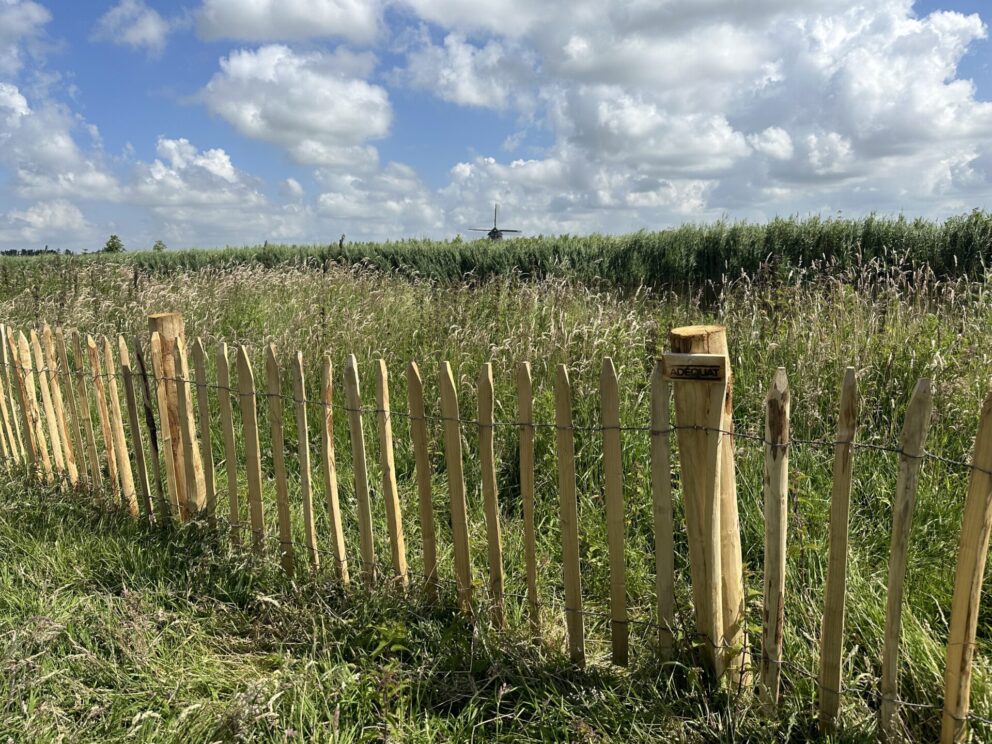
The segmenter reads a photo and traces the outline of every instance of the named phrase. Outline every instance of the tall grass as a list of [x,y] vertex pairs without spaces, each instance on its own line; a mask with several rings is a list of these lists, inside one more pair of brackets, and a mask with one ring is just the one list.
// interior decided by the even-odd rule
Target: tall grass
[[[25,281],[39,281],[43,292],[54,275],[83,273],[94,261],[120,262],[143,271],[170,272],[207,268],[229,268],[240,265],[269,267],[306,264],[316,267],[361,265],[416,278],[454,282],[469,278],[480,281],[516,273],[531,279],[568,276],[586,282],[631,288],[641,286],[687,290],[745,276],[784,279],[794,270],[838,276],[858,265],[877,260],[900,269],[927,266],[940,278],[981,276],[992,257],[992,214],[976,210],[941,222],[872,216],[858,219],[778,218],[764,224],[722,221],[704,225],[685,225],[670,230],[619,235],[524,237],[493,244],[486,240],[404,240],[388,242],[304,245],[265,245],[252,247],[74,256],[57,255],[28,258],[4,258],[0,263],[0,286],[25,286]],[[47,268],[43,276],[32,272],[40,263]]]
[[[992,304],[986,277],[940,278],[935,271],[903,269],[877,258],[828,275],[811,268],[769,282],[744,277],[725,285],[715,300],[647,288],[621,294],[568,278],[523,279],[519,274],[456,284],[361,268],[240,265],[136,274],[126,263],[92,262],[79,277],[49,276],[46,292],[33,292],[29,281],[0,301],[0,318],[22,328],[46,320],[90,332],[147,335],[146,313],[173,309],[185,315],[188,336],[200,336],[212,351],[220,340],[249,345],[258,376],[265,344],[274,343],[284,359],[297,348],[304,352],[310,390],[315,390],[321,353],[330,353],[336,364],[336,400],[341,403],[340,369],[346,354],[356,353],[368,402],[375,360],[383,356],[391,366],[393,409],[407,408],[402,368],[417,359],[424,374],[430,414],[437,414],[437,361],[453,362],[464,418],[475,418],[475,384],[481,364],[494,363],[498,421],[515,420],[514,366],[523,359],[534,364],[536,420],[553,421],[552,381],[555,364],[570,366],[576,425],[597,425],[599,365],[611,355],[621,376],[621,421],[630,426],[648,422],[647,373],[671,326],[714,320],[727,325],[735,380],[735,421],[740,432],[762,431],[762,400],[776,366],[787,367],[792,392],[794,437],[831,441],[841,370],[855,365],[862,399],[860,441],[895,443],[909,394],[918,376],[933,377],[937,412],[928,448],[953,458],[967,459],[989,377]],[[522,601],[510,601],[511,635],[483,641],[483,657],[510,691],[475,693],[466,709],[453,706],[435,734],[458,738],[470,715],[482,738],[525,733],[550,739],[612,737],[704,740],[773,738],[803,740],[815,732],[815,685],[799,671],[815,672],[824,575],[832,448],[800,445],[792,451],[785,654],[789,660],[781,719],[768,725],[748,701],[710,700],[694,675],[687,642],[676,666],[659,669],[648,629],[635,625],[631,672],[608,668],[608,581],[600,442],[595,432],[576,432],[583,594],[588,609],[590,673],[575,676],[558,654],[562,640],[560,553],[553,433],[542,429],[537,440],[537,504],[539,577],[546,631],[539,661],[513,642],[526,626]],[[840,741],[860,741],[874,735],[891,504],[898,464],[895,454],[864,450],[855,459],[844,676],[846,687]],[[967,470],[929,462],[924,466],[908,570],[902,682],[903,697],[912,703],[941,704],[944,647]],[[646,432],[624,433],[628,590],[632,619],[650,621],[653,604],[653,546]],[[762,452],[754,443],[739,439],[738,484],[752,636],[760,627]],[[303,624],[299,633],[274,634],[279,663],[326,664],[330,676],[346,673],[322,651],[329,637],[297,590],[276,575],[265,574],[264,593]],[[525,592],[523,544],[514,429],[500,426],[495,443],[509,594]],[[420,644],[466,642],[456,621],[383,608],[380,621],[360,608],[355,622],[396,624],[404,640],[396,642],[417,659],[395,662],[406,671],[425,662]],[[394,434],[408,551],[415,571],[420,565],[412,448],[404,419],[395,417]],[[464,426],[473,563],[480,588],[486,575],[485,532],[477,457],[477,430]],[[992,610],[987,604],[981,614],[972,709],[987,716],[991,713]],[[346,422],[339,411],[334,425],[350,559],[357,560],[357,528]],[[452,568],[440,431],[431,428],[435,502],[445,576]],[[183,699],[198,700],[246,693],[240,677],[226,675],[231,658],[209,661],[222,680],[212,692],[209,673]],[[417,717],[423,700],[415,695],[390,703],[397,733],[429,738]],[[200,602],[234,602],[242,624],[245,601],[230,598],[224,586],[236,578],[213,578],[202,599],[181,600],[183,618],[207,612]],[[902,711],[912,738],[933,741],[939,716],[933,709],[907,708]],[[167,602],[150,583],[166,581],[166,595],[183,591],[181,578],[137,579],[145,565],[122,567],[106,556],[109,568]],[[290,710],[308,736],[318,736],[329,712],[274,703],[278,720]],[[32,578],[48,570],[30,538],[7,535],[0,544],[11,555],[34,551],[26,570]],[[677,532],[680,617],[689,624],[685,535]],[[108,546],[139,539],[131,526],[121,533],[71,538]],[[381,497],[373,500],[378,554],[389,555]],[[371,483],[378,482],[374,421],[366,420]],[[8,633],[26,632],[32,614],[10,610]],[[339,718],[357,728],[362,709],[346,707]],[[297,472],[293,473],[294,520],[301,527]],[[298,685],[318,684],[303,670],[286,674]],[[461,657],[475,685],[486,674]],[[215,459],[222,458],[216,415],[213,424]],[[206,703],[206,722],[216,725],[220,711]],[[328,548],[326,517],[321,513],[318,534]],[[22,713],[7,711],[9,726],[23,725]],[[267,491],[269,528],[274,528],[273,494]],[[551,715],[547,731],[527,718]],[[358,631],[332,626],[352,643]],[[302,555],[297,580],[309,587]],[[241,570],[209,558],[216,571]],[[526,666],[534,662],[537,681],[527,682]],[[544,675],[567,675],[560,689]],[[271,449],[263,457],[263,469],[271,477]],[[287,450],[295,452],[295,434],[287,432]],[[50,664],[72,652],[60,646]],[[361,689],[382,704],[381,691]],[[0,683],[19,690],[9,673]],[[54,707],[51,691],[36,693]],[[70,569],[54,565],[55,578]],[[83,602],[78,590],[66,602]],[[558,695],[560,708],[546,710]]]

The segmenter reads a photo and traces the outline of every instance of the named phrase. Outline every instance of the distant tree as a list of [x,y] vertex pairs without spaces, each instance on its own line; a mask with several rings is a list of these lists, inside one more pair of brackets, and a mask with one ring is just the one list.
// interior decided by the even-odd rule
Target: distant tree
[[104,247],[102,252],[109,253],[120,253],[125,251],[124,245],[121,239],[116,234],[112,234],[109,238]]
[[153,252],[163,252],[167,250],[167,246],[163,240],[159,239],[160,240],[156,240],[153,246]]

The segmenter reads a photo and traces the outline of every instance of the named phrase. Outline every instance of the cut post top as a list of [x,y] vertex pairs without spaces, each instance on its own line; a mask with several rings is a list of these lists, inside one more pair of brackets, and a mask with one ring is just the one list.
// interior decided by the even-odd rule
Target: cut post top
[[725,327],[718,325],[692,325],[672,329],[669,334],[669,343],[673,353],[694,353],[727,354],[727,336]]

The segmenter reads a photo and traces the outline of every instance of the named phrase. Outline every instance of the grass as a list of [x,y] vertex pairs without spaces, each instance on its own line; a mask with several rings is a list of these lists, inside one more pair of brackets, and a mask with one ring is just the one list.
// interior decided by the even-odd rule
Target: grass
[[511,634],[496,636],[484,624],[473,626],[452,610],[453,600],[430,605],[385,586],[370,595],[357,587],[347,592],[325,579],[289,585],[271,563],[231,557],[200,525],[166,533],[137,524],[122,513],[95,506],[91,494],[67,495],[38,487],[26,491],[20,481],[8,478],[0,487],[0,643],[5,661],[0,668],[0,732],[15,741],[372,741],[606,740],[622,736],[630,740],[727,740],[736,733],[780,732],[801,741],[804,723],[790,721],[770,727],[755,720],[740,728],[748,703],[735,712],[728,700],[708,699],[680,666],[661,669],[644,659],[628,671],[598,667],[583,672],[570,668],[560,653]]
[[[553,432],[541,430],[537,443],[538,561],[545,634],[537,648],[526,640],[523,601],[509,602],[510,632],[496,634],[484,622],[471,627],[452,614],[452,600],[431,607],[390,590],[340,592],[327,565],[312,579],[301,563],[295,584],[278,575],[275,560],[252,563],[194,527],[161,535],[75,500],[10,481],[0,502],[4,523],[0,620],[11,666],[3,678],[8,706],[0,725],[19,738],[123,739],[141,711],[151,710],[132,739],[286,739],[288,729],[319,740],[336,726],[341,738],[609,740],[807,740],[814,732],[816,689],[806,674],[816,673],[832,458],[830,447],[798,446],[792,452],[783,710],[768,723],[749,700],[713,697],[697,678],[688,642],[674,665],[659,664],[650,630],[635,624],[629,672],[608,663],[606,528],[602,494],[601,443],[594,431],[576,433],[581,555],[590,665],[575,671],[563,658],[560,551]],[[92,263],[80,277],[50,273],[46,263],[21,264],[29,280],[6,287],[0,317],[22,329],[43,319],[92,332],[146,335],[145,314],[175,309],[212,351],[219,340],[249,345],[257,380],[261,380],[263,344],[274,343],[282,357],[303,349],[310,391],[315,390],[320,353],[330,353],[336,365],[335,403],[341,404],[340,374],[346,353],[357,355],[367,405],[371,403],[372,366],[381,355],[390,364],[392,408],[406,410],[405,363],[416,358],[424,373],[429,413],[437,414],[437,361],[448,358],[455,368],[463,416],[474,419],[475,384],[482,363],[494,363],[498,421],[515,420],[514,364],[527,359],[534,365],[536,420],[553,421],[551,386],[555,364],[569,365],[576,424],[598,425],[598,377],[603,356],[612,356],[621,376],[621,420],[629,426],[647,423],[647,371],[673,325],[716,320],[728,326],[735,381],[735,418],[739,431],[762,431],[762,400],[776,366],[786,366],[793,396],[793,436],[831,441],[842,369],[856,366],[861,397],[860,441],[896,443],[907,399],[918,376],[934,379],[936,411],[928,449],[967,460],[989,376],[992,302],[986,277],[949,279],[868,260],[834,276],[796,271],[788,281],[728,283],[713,304],[695,296],[647,289],[622,293],[563,278],[527,280],[512,276],[456,285],[359,268],[238,266],[144,274],[111,261]],[[838,742],[874,738],[892,493],[899,461],[889,453],[862,449],[855,458],[842,719]],[[908,569],[901,696],[914,704],[941,704],[943,652],[967,474],[963,468],[928,462],[923,471]],[[653,549],[646,432],[624,435],[628,597],[634,621],[652,619]],[[762,453],[742,438],[736,458],[751,635],[760,629]],[[515,432],[499,428],[496,449],[508,592],[522,595],[525,585]],[[474,574],[481,595],[487,572],[475,427],[463,427]],[[407,422],[396,417],[394,435],[408,552],[414,571],[421,566]],[[992,718],[992,613],[987,602],[980,614],[972,710]],[[334,424],[349,557],[356,565],[358,539],[346,421],[338,412]],[[431,425],[431,462],[444,577],[453,574],[439,428]],[[908,734],[917,742],[935,739],[939,715],[931,709],[903,709]],[[684,533],[677,532],[680,619],[691,624]],[[382,499],[375,495],[373,511],[379,556],[388,556]],[[365,419],[372,484],[380,483],[374,420]],[[302,539],[297,471],[290,486],[298,541]],[[273,472],[263,405],[263,472]],[[214,459],[222,461],[221,440],[212,399]],[[289,466],[296,469],[295,433],[286,431]],[[275,528],[271,482],[266,482],[268,528]],[[329,548],[326,516],[319,509],[318,538]],[[317,453],[316,411],[311,411],[311,449]],[[132,619],[129,613],[128,595],[142,598]],[[42,665],[23,676],[19,663]]]

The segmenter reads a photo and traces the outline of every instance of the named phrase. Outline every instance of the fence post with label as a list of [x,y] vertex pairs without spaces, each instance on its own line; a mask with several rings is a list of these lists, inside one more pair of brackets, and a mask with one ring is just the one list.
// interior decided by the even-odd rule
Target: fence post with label
[[670,353],[663,357],[663,375],[672,383],[679,442],[691,579],[695,609],[697,631],[703,643],[703,655],[707,665],[718,681],[722,677],[725,666],[721,580],[720,521],[720,451],[723,441],[723,409],[728,377],[727,357],[720,354],[692,354]]

